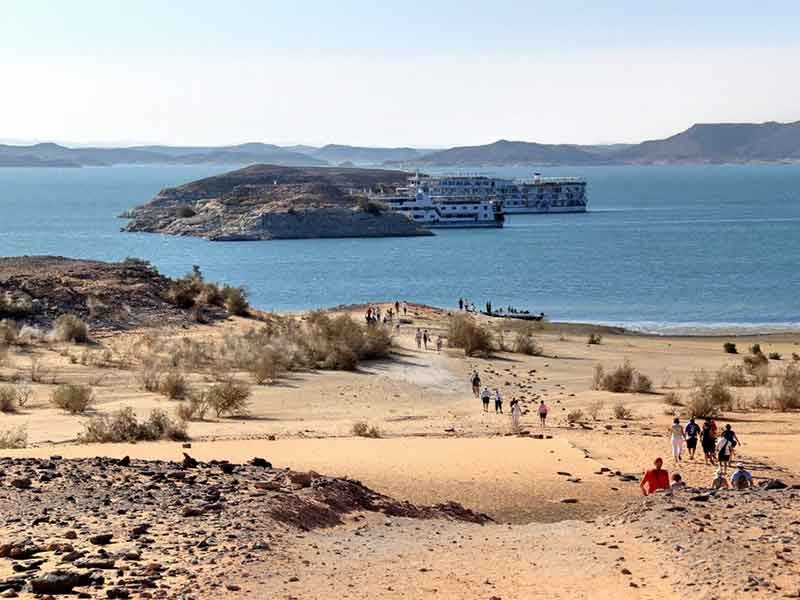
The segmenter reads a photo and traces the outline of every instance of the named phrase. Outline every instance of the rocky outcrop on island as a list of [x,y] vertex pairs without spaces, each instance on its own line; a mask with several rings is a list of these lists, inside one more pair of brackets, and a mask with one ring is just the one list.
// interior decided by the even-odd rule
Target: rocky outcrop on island
[[387,210],[383,205],[367,200],[366,191],[383,186],[392,187],[406,183],[406,172],[375,169],[300,168],[271,165],[254,165],[249,167],[161,191],[151,201],[124,214],[130,221],[122,230],[130,232],[145,232],[200,237],[216,241],[236,241],[309,238],[416,236],[432,234],[404,215]]

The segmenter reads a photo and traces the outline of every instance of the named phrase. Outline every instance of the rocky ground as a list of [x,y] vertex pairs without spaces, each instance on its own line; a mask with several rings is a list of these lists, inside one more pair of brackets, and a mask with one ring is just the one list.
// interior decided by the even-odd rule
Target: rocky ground
[[454,503],[423,507],[391,499],[351,480],[325,477],[315,473],[277,469],[264,459],[255,458],[246,465],[221,461],[199,462],[186,454],[182,463],[100,458],[68,461],[57,456],[46,459],[0,459],[0,560],[0,597],[14,597],[21,593],[52,595],[73,593],[85,598],[206,598],[214,596],[216,588],[232,594],[239,590],[239,578],[249,565],[268,561],[271,553],[279,553],[285,540],[302,532],[339,525],[365,512],[412,519],[448,519],[476,523],[490,521],[485,515],[474,513]]
[[[20,324],[48,328],[62,314],[74,314],[86,322],[92,330],[120,330],[151,326],[186,325],[196,320],[189,310],[180,308],[166,301],[164,295],[172,280],[160,274],[143,261],[131,260],[115,263],[46,256],[23,257],[0,258],[0,319],[11,318]],[[206,306],[203,318],[210,320],[227,317],[227,312]]]
[[406,172],[386,170],[282,167],[271,165],[254,165],[246,168],[163,190],[145,205],[134,208],[122,216],[131,219],[122,230],[200,237],[216,241],[348,237],[375,237],[431,235],[431,233],[403,215],[380,209],[377,204],[367,211],[359,202],[367,200],[362,190],[381,185],[391,187],[405,183]]

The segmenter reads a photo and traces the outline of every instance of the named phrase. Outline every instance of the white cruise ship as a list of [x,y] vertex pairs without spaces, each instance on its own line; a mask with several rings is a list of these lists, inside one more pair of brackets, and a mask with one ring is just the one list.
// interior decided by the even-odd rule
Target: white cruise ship
[[424,197],[429,197],[434,203],[453,202],[467,199],[493,202],[496,210],[500,209],[503,214],[534,214],[587,212],[586,179],[574,177],[543,177],[537,173],[530,179],[511,179],[474,175],[426,175],[417,173],[409,178],[408,187],[397,189],[398,197],[416,198],[421,192]]
[[405,214],[415,221],[428,228],[495,228],[503,226],[504,214],[502,205],[491,198],[481,195],[465,193],[441,195],[425,186],[414,183],[416,177],[409,180],[409,187],[397,188],[394,193],[371,193],[368,198],[384,203],[391,209]]

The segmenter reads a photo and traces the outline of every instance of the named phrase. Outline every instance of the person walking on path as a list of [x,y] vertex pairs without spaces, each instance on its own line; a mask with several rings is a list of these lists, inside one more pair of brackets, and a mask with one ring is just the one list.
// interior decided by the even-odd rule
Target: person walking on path
[[436,350],[437,352],[441,352],[443,344],[443,339],[441,335],[440,334],[437,338],[436,343]]
[[540,420],[540,426],[544,429],[546,426],[546,421],[549,410],[548,406],[545,403],[542,399],[538,408],[538,413]]
[[670,481],[668,471],[662,468],[664,462],[660,457],[655,459],[654,464],[655,468],[646,471],[640,483],[640,487],[644,496],[654,493],[659,490],[670,488]]
[[498,388],[495,388],[494,393],[495,412],[498,413],[503,414],[502,397],[500,392]]
[[418,327],[415,336],[416,343],[418,350],[421,350],[422,344],[422,333],[421,331]]
[[694,460],[698,439],[700,432],[700,428],[696,423],[694,417],[691,417],[685,429],[686,444],[689,454],[690,460]]
[[679,464],[681,460],[684,442],[686,438],[683,428],[680,424],[680,420],[676,417],[673,421],[673,423],[670,429],[672,452],[674,461]]
[[715,456],[716,440],[712,432],[711,424],[709,420],[704,421],[701,433],[701,443],[705,458],[706,464],[716,464]]
[[427,352],[428,348],[429,334],[427,328],[423,333],[423,342],[424,348]]
[[737,446],[741,445],[741,444],[736,434],[733,430],[730,424],[726,424],[721,436],[730,443],[730,454],[731,462],[735,457],[735,450]]
[[727,471],[727,467],[731,460],[731,442],[723,436],[717,440],[717,458],[721,469],[724,475]]
[[488,386],[485,386],[481,393],[481,399],[483,404],[483,408],[484,412],[488,412],[491,394]]
[[473,393],[476,398],[479,396],[480,391],[481,379],[479,375],[477,370],[474,370],[471,379],[472,389]]
[[459,306],[459,310],[462,311],[463,311],[464,307],[464,302],[463,298],[459,298],[458,304]]
[[510,404],[510,409],[512,424],[513,432],[518,433],[520,429],[520,424],[521,410],[519,401],[515,397]]

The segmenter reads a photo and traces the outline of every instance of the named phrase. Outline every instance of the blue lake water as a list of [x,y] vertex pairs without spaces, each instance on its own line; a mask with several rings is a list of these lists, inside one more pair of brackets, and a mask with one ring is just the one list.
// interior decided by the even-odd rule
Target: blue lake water
[[[246,286],[255,305],[271,310],[292,310],[384,299],[403,299],[451,307],[461,295],[481,305],[490,298],[495,306],[512,305],[546,313],[553,320],[611,323],[652,331],[697,331],[734,326],[768,330],[800,326],[800,165],[594,167],[545,169],[544,175],[584,175],[589,180],[590,212],[586,214],[510,216],[502,230],[440,230],[435,237],[417,238],[301,240],[242,243],[214,243],[196,239],[119,232],[119,212],[146,201],[161,188],[229,170],[218,166],[175,166],[62,169],[0,169],[0,255],[49,254],[109,260],[135,256],[152,261],[164,274],[181,275],[197,263],[209,278]],[[529,176],[532,170],[507,168],[483,171],[516,176]]]

